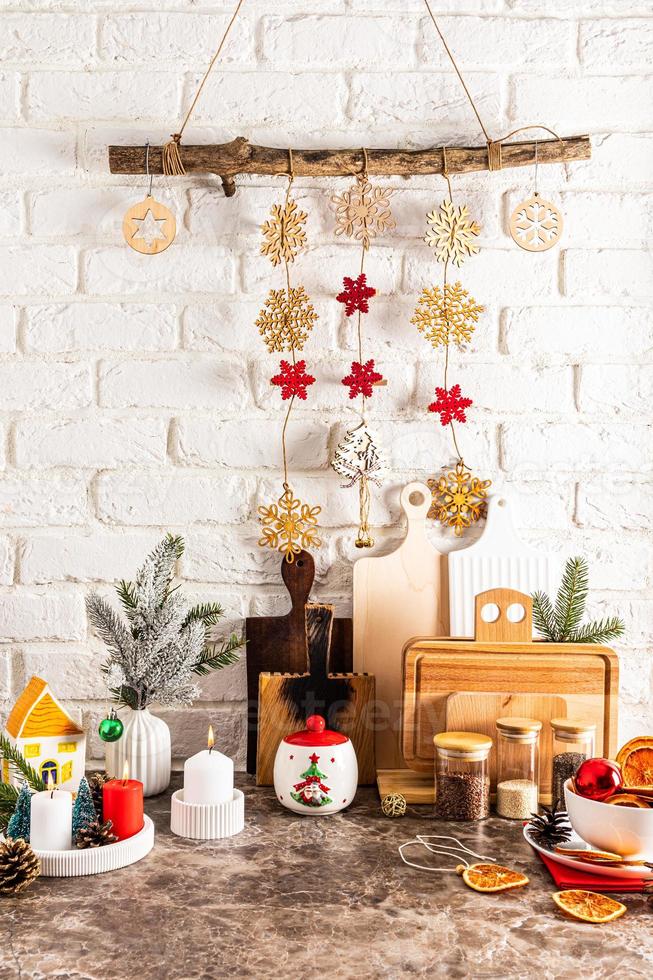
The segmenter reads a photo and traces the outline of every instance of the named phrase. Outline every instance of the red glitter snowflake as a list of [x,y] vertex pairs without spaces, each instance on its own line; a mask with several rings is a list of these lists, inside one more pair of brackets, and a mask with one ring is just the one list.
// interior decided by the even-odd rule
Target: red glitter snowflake
[[364,313],[369,312],[368,299],[376,294],[376,290],[366,284],[366,273],[361,273],[356,280],[349,277],[344,277],[343,282],[344,288],[342,292],[338,294],[336,298],[338,302],[345,304],[345,312],[348,317],[352,315],[357,310]]
[[286,361],[281,359],[280,366],[280,373],[272,377],[271,383],[281,387],[282,400],[286,400],[294,396],[296,396],[305,401],[307,396],[306,388],[315,383],[315,378],[305,372],[306,364],[304,360],[299,361],[293,365]]
[[351,367],[351,373],[342,379],[342,383],[350,388],[350,399],[355,398],[359,393],[366,397],[371,397],[373,390],[373,385],[383,380],[382,375],[374,370],[374,360],[371,359],[363,364],[353,361]]
[[429,411],[440,414],[441,423],[444,427],[454,420],[463,423],[467,421],[465,413],[465,409],[469,407],[473,404],[472,400],[462,396],[460,385],[454,385],[450,390],[436,386],[435,392],[436,394],[436,400],[427,407]]

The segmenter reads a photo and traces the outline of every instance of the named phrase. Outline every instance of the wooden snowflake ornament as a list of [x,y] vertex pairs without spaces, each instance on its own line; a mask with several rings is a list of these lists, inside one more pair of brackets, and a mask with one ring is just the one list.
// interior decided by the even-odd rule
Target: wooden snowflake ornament
[[436,480],[430,478],[427,483],[432,495],[432,504],[426,516],[439,521],[444,526],[453,527],[456,536],[461,536],[464,530],[485,516],[487,505],[487,490],[491,485],[491,480],[481,481],[467,470],[463,461],[459,459],[454,470]]
[[429,228],[425,236],[425,242],[435,250],[437,260],[441,262],[450,261],[458,267],[462,265],[465,259],[471,255],[478,253],[479,247],[473,240],[481,231],[480,225],[470,219],[467,205],[455,207],[451,200],[444,200],[441,205],[439,211],[433,211],[427,214],[427,221]]
[[133,249],[143,254],[157,254],[168,248],[174,240],[176,232],[176,223],[175,218],[171,211],[148,194],[142,202],[131,207],[126,213],[123,219],[123,235],[127,244]]
[[283,493],[277,502],[268,506],[259,506],[258,510],[260,522],[262,526],[261,536],[257,544],[262,547],[269,547],[282,552],[289,563],[293,562],[297,554],[310,547],[320,547],[321,541],[317,534],[318,516],[322,508],[318,506],[312,507],[295,497],[289,485],[285,484]]
[[303,226],[307,218],[306,212],[298,210],[297,203],[290,197],[284,206],[278,204],[272,205],[271,216],[263,225],[261,229],[263,234],[264,240],[261,246],[261,254],[268,256],[275,267],[282,261],[292,262],[297,254],[306,244],[306,236]]
[[512,213],[510,220],[510,233],[512,238],[521,248],[533,252],[540,252],[550,249],[558,243],[563,229],[563,220],[562,215],[558,208],[550,202],[544,200],[535,192],[532,196],[518,205]]
[[309,300],[303,286],[288,289],[269,290],[265,306],[260,312],[256,323],[270,353],[297,350],[302,350],[307,339],[318,316]]
[[353,189],[331,197],[331,201],[335,208],[336,216],[335,236],[344,235],[362,243],[364,249],[368,250],[372,240],[386,231],[397,227],[389,205],[389,199],[393,192],[393,189],[374,187],[365,176],[360,175]]
[[462,286],[459,281],[453,284],[445,283],[443,290],[439,286],[427,287],[422,291],[411,321],[434,347],[447,346],[453,341],[461,348],[470,340],[484,307],[479,305],[475,301]]

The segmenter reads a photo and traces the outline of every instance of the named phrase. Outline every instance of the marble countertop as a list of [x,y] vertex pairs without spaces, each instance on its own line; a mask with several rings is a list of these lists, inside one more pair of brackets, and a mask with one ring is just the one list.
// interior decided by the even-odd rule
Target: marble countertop
[[[109,874],[75,879],[40,879],[19,897],[0,899],[0,980],[55,977],[59,980],[205,980],[224,977],[329,977],[556,978],[652,977],[653,971],[652,904],[642,895],[626,895],[627,915],[612,924],[594,926],[569,920],[552,903],[553,883],[521,836],[521,826],[494,818],[472,827],[435,822],[428,807],[415,808],[402,820],[383,817],[375,789],[362,789],[349,811],[332,817],[298,817],[279,807],[270,788],[256,788],[248,776],[236,780],[246,794],[246,828],[239,836],[220,842],[192,842],[171,835],[169,793],[145,802],[157,829],[154,851],[138,864]],[[532,881],[526,888],[494,896],[474,893],[454,873],[430,874],[403,865],[396,848],[417,833],[454,834],[478,851],[526,872]]]

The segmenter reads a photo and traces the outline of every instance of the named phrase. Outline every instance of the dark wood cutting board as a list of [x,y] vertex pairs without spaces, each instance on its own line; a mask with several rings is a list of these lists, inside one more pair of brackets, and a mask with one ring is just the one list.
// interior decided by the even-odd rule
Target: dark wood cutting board
[[[289,593],[291,604],[290,612],[281,616],[247,617],[245,627],[247,644],[246,651],[248,709],[247,758],[247,771],[254,775],[256,770],[259,676],[263,672],[303,673],[306,668],[306,637],[305,606],[308,601],[315,574],[314,560],[308,551],[301,551],[290,564],[284,557],[281,563],[281,575]],[[330,668],[334,673],[349,673],[352,669],[352,620],[348,618],[333,619]]]
[[330,669],[330,650],[334,609],[330,605],[308,603],[305,614],[305,633],[306,651],[303,671],[299,673],[262,673],[259,678],[258,748],[256,777],[257,785],[269,785],[273,783],[274,762],[278,747],[283,738],[305,727],[307,716],[318,714],[325,718],[328,728],[341,732],[350,738],[357,756],[359,784],[373,784],[376,774],[374,751],[374,731],[373,718],[375,687],[375,678],[369,674],[333,673]]

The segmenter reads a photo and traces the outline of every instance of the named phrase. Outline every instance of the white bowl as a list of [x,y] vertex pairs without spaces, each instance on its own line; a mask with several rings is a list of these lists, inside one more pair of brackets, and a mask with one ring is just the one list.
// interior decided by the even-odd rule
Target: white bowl
[[581,838],[598,849],[612,852],[631,859],[653,861],[653,808],[643,809],[618,806],[589,799],[576,794],[570,787],[571,780],[567,780],[564,787],[566,807],[572,827]]

